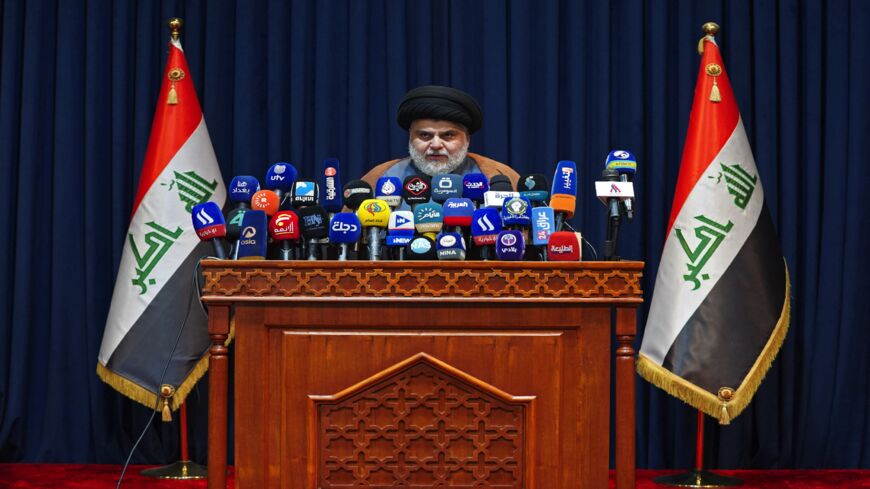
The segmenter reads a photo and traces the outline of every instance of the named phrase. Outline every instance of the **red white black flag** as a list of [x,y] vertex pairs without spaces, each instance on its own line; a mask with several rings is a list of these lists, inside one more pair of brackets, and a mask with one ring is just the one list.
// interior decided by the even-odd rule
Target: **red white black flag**
[[719,49],[712,34],[701,40],[702,60],[663,253],[638,361],[638,373],[647,380],[726,425],[748,405],[784,340],[789,324],[790,288],[788,272],[765,200],[763,188]]
[[226,192],[200,106],[180,42],[175,38],[169,42],[169,54],[128,231],[98,359],[97,372],[100,378],[128,397],[150,407],[155,407],[162,375],[183,323],[184,329],[162,382],[176,389],[171,401],[171,409],[177,409],[195,383],[207,371],[209,342],[206,317],[194,292],[193,276],[199,259],[210,254],[208,245],[201,243],[192,228],[191,211],[194,205],[211,200],[222,206],[226,198]]

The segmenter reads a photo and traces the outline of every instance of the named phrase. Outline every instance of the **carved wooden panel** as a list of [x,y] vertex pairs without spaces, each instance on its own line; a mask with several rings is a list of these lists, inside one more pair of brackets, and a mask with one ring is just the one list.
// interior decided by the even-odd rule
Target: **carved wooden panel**
[[249,261],[245,262],[206,260],[202,262],[205,281],[203,293],[205,301],[218,301],[222,298],[271,298],[293,300],[316,298],[347,298],[355,300],[366,300],[386,298],[410,298],[512,300],[520,299],[541,300],[589,300],[610,299],[626,302],[641,302],[642,262],[578,262],[574,263],[484,262],[345,262],[309,262]]
[[525,486],[527,422],[532,398],[512,397],[425,354],[419,354],[335,396],[313,397],[316,432],[317,488],[327,489],[362,487],[373,488],[494,488],[519,489]]

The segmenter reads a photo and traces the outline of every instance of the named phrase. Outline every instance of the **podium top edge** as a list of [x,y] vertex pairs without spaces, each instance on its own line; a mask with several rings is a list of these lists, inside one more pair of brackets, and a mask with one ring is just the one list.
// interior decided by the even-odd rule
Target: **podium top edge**
[[429,269],[438,268],[446,270],[478,269],[485,268],[491,269],[568,270],[643,270],[645,262],[639,261],[585,261],[571,262],[479,261],[379,261],[357,260],[342,261],[272,260],[230,260],[204,259],[200,263],[203,269],[260,269],[264,268],[285,269],[346,269],[350,268],[359,269]]

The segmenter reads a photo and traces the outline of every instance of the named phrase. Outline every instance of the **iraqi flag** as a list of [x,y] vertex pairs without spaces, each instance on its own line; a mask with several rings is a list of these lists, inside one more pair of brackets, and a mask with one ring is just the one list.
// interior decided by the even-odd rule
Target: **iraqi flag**
[[196,382],[207,371],[210,342],[207,332],[207,319],[195,292],[194,279],[198,260],[211,254],[209,246],[199,240],[192,227],[191,212],[194,205],[211,200],[223,207],[226,192],[200,106],[180,42],[174,38],[169,44],[167,63],[128,231],[124,241],[124,247],[98,360],[97,371],[98,376],[124,395],[149,407],[156,407],[161,385],[170,385],[175,390],[170,402],[171,409],[177,409]]
[[790,287],[788,273],[755,163],[727,74],[715,39],[709,35],[701,40],[702,58],[666,240],[638,360],[638,373],[652,383],[725,424],[738,415],[748,405],[784,340],[789,325]]

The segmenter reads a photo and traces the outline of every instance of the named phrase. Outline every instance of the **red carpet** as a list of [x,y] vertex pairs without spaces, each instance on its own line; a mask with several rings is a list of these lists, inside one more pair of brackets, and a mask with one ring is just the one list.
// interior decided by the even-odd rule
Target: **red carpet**
[[[0,488],[31,489],[50,489],[62,488],[85,489],[114,488],[120,473],[120,466],[110,465],[30,464],[0,464]],[[721,475],[737,476],[744,480],[743,489],[870,489],[870,470],[815,470],[811,471],[771,470],[767,471],[715,471]],[[144,466],[131,466],[121,487],[128,489],[173,489],[206,488],[205,481],[184,481],[162,480],[143,477],[138,473]],[[674,471],[659,471],[639,470],[637,489],[663,488],[651,482],[653,477],[672,474]],[[228,487],[233,487],[230,475]],[[611,473],[610,488],[614,487]]]

